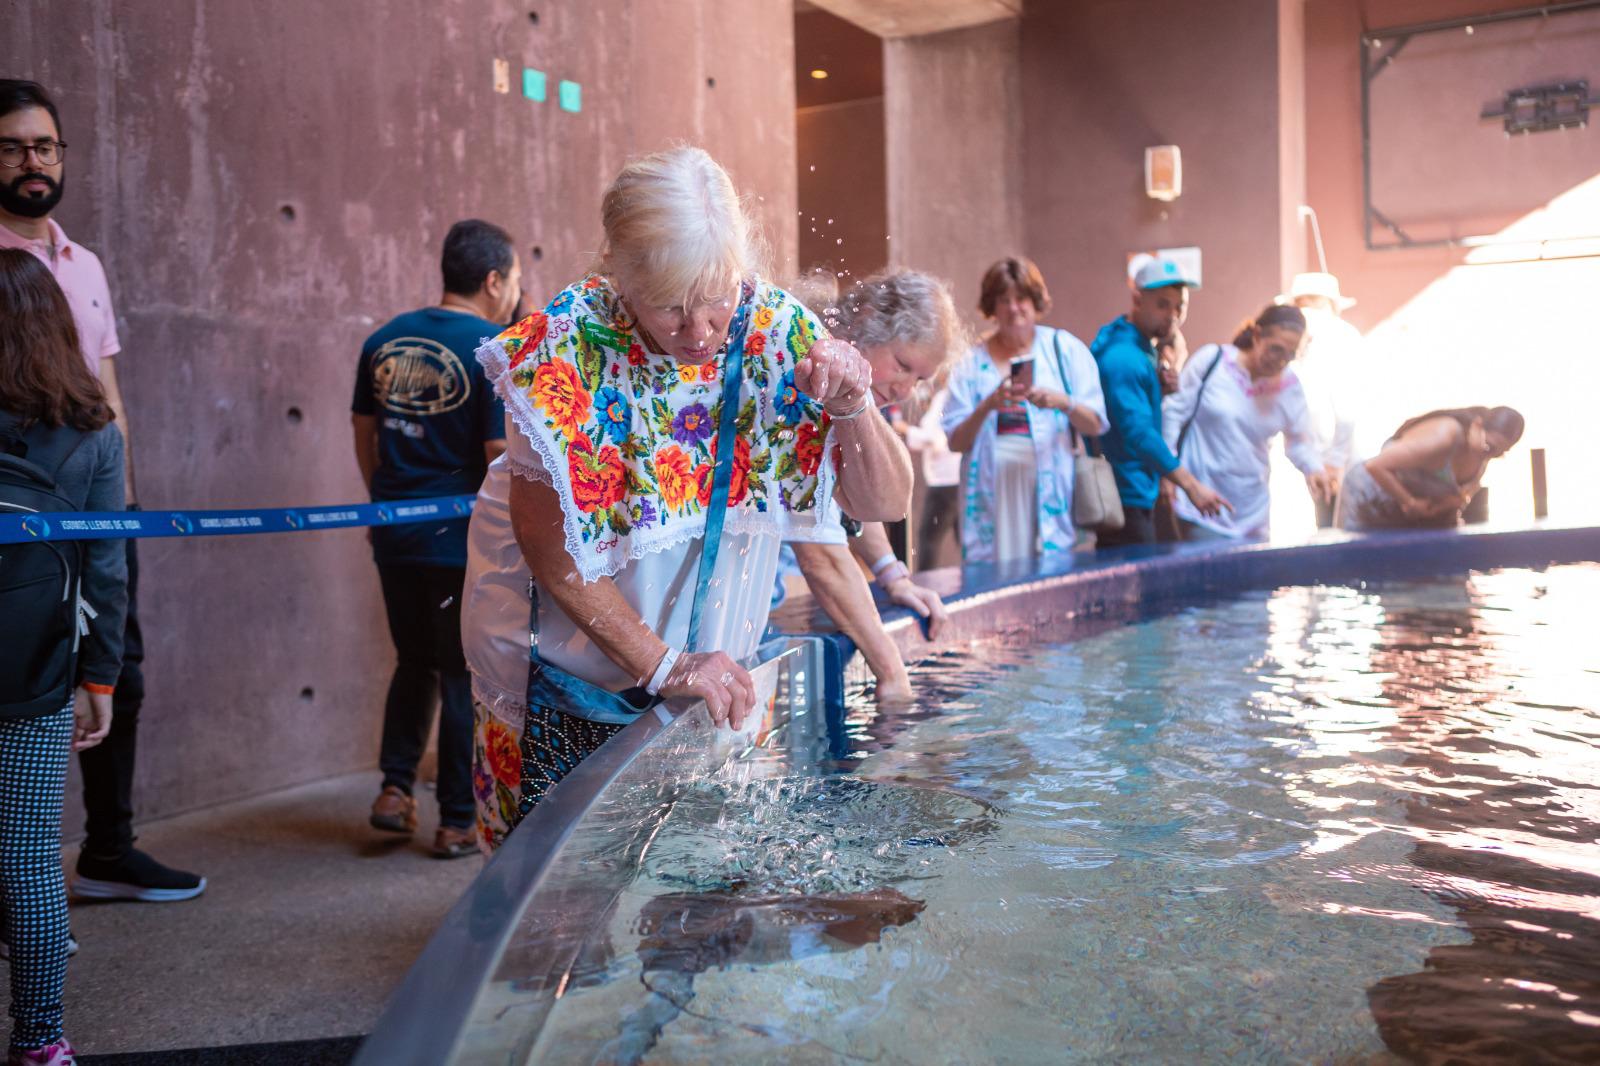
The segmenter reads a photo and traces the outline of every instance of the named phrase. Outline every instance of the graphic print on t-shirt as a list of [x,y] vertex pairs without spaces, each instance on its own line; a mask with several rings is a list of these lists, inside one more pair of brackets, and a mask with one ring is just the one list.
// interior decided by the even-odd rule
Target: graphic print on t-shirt
[[397,415],[430,416],[449,412],[465,404],[471,395],[471,380],[459,357],[449,348],[430,338],[407,336],[390,340],[373,353],[371,373],[375,400],[384,409]]

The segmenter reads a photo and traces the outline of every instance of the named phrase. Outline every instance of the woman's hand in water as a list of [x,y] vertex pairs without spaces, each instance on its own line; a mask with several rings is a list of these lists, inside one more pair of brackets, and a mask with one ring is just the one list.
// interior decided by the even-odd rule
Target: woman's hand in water
[[659,691],[662,697],[700,699],[706,703],[713,722],[720,726],[726,722],[735,730],[740,729],[754,706],[755,692],[749,673],[724,652],[686,653],[680,656]]

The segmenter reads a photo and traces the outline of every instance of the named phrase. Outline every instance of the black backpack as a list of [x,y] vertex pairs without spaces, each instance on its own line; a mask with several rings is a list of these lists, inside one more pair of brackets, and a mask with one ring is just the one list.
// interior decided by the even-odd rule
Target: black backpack
[[[0,649],[0,719],[27,718],[57,712],[68,705],[74,694],[79,630],[79,587],[83,556],[82,542],[44,540],[0,546]],[[0,420],[0,514],[78,511],[59,489],[56,475],[90,434],[68,427],[35,426],[24,434]]]

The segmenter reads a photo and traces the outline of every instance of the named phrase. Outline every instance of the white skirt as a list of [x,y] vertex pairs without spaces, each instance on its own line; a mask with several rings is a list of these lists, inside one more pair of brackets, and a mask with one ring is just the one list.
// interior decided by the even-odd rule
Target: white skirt
[[1038,552],[1038,497],[1036,461],[1033,438],[1021,435],[999,435],[994,441],[994,462],[995,561],[1001,563],[1034,557]]

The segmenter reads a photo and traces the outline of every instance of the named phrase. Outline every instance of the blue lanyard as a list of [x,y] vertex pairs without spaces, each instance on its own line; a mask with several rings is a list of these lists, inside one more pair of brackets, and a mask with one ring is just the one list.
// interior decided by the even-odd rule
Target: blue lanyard
[[[714,576],[728,504],[737,440],[737,422],[746,330],[753,296],[749,294],[740,304],[731,327],[723,370],[723,385],[716,444],[716,461],[685,650],[696,651],[708,588]],[[588,720],[613,724],[627,724],[659,700],[647,697],[641,690],[631,689],[622,694],[610,692],[543,661],[538,653],[538,590],[530,583],[530,667],[526,696],[529,706],[547,706]]]

